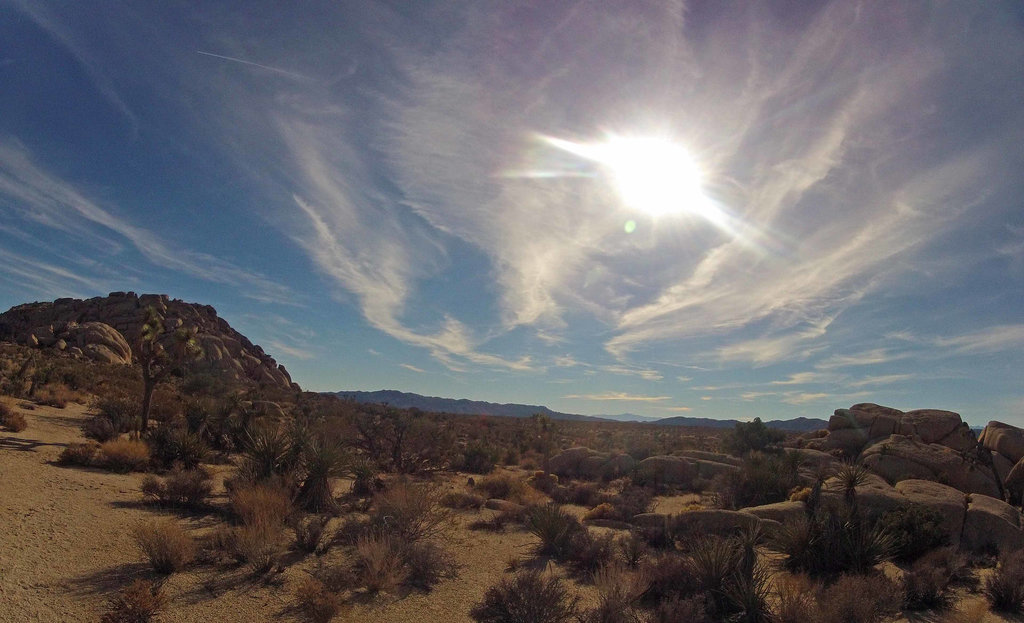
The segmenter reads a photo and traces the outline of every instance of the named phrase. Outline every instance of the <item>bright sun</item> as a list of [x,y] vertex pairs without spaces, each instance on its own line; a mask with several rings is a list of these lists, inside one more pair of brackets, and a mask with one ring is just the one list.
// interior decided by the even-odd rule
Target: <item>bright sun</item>
[[671,141],[658,138],[621,137],[612,135],[603,143],[582,144],[548,137],[547,141],[558,148],[598,163],[607,169],[624,204],[631,208],[655,217],[676,214],[695,214],[717,223],[725,216],[704,193],[700,171],[693,159],[683,147]]

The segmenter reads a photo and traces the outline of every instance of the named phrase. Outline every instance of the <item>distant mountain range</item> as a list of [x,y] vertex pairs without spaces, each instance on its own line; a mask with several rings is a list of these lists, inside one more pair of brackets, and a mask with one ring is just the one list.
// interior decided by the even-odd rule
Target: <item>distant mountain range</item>
[[[661,425],[718,428],[732,428],[740,420],[730,419],[726,420],[681,416],[658,418],[627,413],[615,415],[590,416],[558,412],[541,405],[503,404],[480,401],[425,396],[418,394],[393,390],[374,391],[340,391],[331,393],[340,398],[367,404],[386,404],[398,408],[417,408],[424,411],[472,415],[481,415],[515,417],[528,417],[535,413],[542,413],[553,419],[581,421],[610,421],[650,423]],[[801,417],[790,420],[774,420],[764,422],[770,427],[789,431],[802,432],[827,428],[827,420]]]

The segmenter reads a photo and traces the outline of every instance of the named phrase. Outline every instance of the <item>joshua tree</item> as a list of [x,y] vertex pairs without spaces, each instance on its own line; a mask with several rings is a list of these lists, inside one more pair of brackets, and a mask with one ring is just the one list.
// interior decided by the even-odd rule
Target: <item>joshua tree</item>
[[169,352],[160,342],[160,338],[165,334],[163,319],[153,306],[148,306],[145,311],[146,316],[136,344],[135,353],[141,365],[144,389],[141,412],[141,432],[147,432],[153,393],[157,385],[161,381],[176,367],[199,356],[201,351],[195,339],[195,329],[180,328],[174,332],[172,345]]

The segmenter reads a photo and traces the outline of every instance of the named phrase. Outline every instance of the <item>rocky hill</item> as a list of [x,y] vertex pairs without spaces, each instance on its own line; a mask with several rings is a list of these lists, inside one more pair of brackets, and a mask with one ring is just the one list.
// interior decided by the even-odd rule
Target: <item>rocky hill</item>
[[185,302],[160,294],[137,295],[133,292],[114,292],[105,297],[97,297],[85,300],[65,298],[50,302],[37,302],[16,306],[0,315],[0,340],[12,341],[32,347],[60,350],[73,356],[109,363],[131,364],[135,358],[134,345],[139,338],[147,307],[152,306],[163,319],[165,332],[160,341],[171,342],[175,329],[184,328],[193,330],[202,349],[201,360],[235,381],[287,388],[293,385],[288,372],[260,347],[231,327],[211,306]]

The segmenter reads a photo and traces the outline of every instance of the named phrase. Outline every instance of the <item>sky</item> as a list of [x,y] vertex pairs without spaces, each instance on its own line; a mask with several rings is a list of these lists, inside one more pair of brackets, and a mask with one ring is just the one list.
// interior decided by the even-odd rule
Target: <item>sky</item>
[[113,291],[157,292],[208,305],[284,364],[305,390],[395,389],[437,396],[535,404],[570,413],[731,418],[825,417],[856,402],[955,410],[974,425],[994,419],[1024,426],[1024,9],[1016,2],[597,2],[448,1],[444,2],[60,2],[0,0],[0,309],[30,301],[101,296]]

